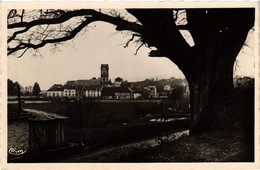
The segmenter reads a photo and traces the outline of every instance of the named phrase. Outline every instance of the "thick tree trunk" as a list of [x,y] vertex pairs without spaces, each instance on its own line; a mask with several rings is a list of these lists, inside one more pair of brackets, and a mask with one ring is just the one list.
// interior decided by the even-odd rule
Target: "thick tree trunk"
[[216,67],[208,67],[202,72],[195,77],[187,78],[189,83],[191,111],[192,115],[191,132],[194,133],[209,129],[210,128],[214,128],[218,127],[218,124],[223,120],[219,120],[218,112],[215,108],[216,102],[222,99],[226,95],[232,92],[233,88],[233,64],[224,66],[223,65]]
[[220,100],[225,96],[233,91],[233,66],[238,52],[230,53],[230,49],[226,49],[221,45],[220,41],[216,41],[208,46],[207,42],[202,50],[197,51],[198,56],[193,68],[191,69],[185,69],[183,70],[189,83],[190,93],[190,99],[192,119],[191,128],[192,133],[200,132],[212,128],[217,128],[220,124],[220,123],[226,121],[221,118],[218,108],[216,110],[216,103]]
[[[217,128],[226,122],[224,114],[222,113],[225,108],[219,108],[222,107],[229,107],[222,104],[218,106],[219,101],[223,103],[223,97],[233,92],[233,68],[235,60],[246,39],[248,32],[253,24],[253,10],[247,13],[245,11],[238,9],[239,10],[231,11],[227,10],[225,14],[219,11],[212,11],[213,18],[206,20],[204,24],[208,26],[192,31],[193,35],[200,35],[195,37],[197,44],[196,48],[193,53],[194,58],[193,67],[185,66],[182,69],[189,83],[190,93],[191,114],[192,114],[191,132],[194,133],[213,128]],[[212,20],[217,21],[221,21],[229,15],[235,22],[228,22],[218,27],[212,23]],[[198,24],[194,18],[190,18],[190,23],[192,27]],[[192,11],[200,17],[205,14],[198,11]],[[242,16],[247,16],[248,18],[242,20],[238,17],[240,12]]]
[[233,68],[234,62],[247,37],[248,32],[254,25],[254,8],[245,9],[241,8],[231,8],[229,9],[186,9],[187,21],[187,28],[191,34],[195,45],[191,48],[180,33],[178,27],[173,20],[173,11],[170,9],[146,10],[133,9],[127,10],[141,22],[145,32],[142,38],[149,46],[153,46],[157,48],[150,53],[150,56],[166,56],[177,65],[184,74],[189,83],[190,93],[190,98],[192,121],[191,129],[193,133],[208,129],[211,127],[216,128],[220,123],[222,118],[219,114],[216,105],[217,101],[233,90]]

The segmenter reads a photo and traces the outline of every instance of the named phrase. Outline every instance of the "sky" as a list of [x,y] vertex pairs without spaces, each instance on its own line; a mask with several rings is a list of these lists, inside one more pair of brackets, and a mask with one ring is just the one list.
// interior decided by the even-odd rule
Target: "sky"
[[[60,51],[52,52],[50,46],[48,45],[40,49],[41,56],[33,57],[31,53],[25,53],[25,55],[20,58],[13,56],[8,56],[8,78],[14,81],[18,81],[23,87],[28,86],[33,86],[34,82],[38,82],[42,90],[46,90],[54,84],[63,84],[70,80],[89,79],[93,77],[100,77],[100,68],[101,64],[109,64],[109,77],[113,82],[116,77],[120,77],[128,81],[139,81],[144,80],[147,78],[159,78],[159,79],[172,77],[181,78],[185,78],[183,74],[174,63],[165,57],[155,58],[148,57],[149,49],[143,46],[138,52],[136,56],[135,53],[138,46],[134,43],[130,43],[128,48],[124,48],[125,43],[132,37],[117,31],[115,31],[114,26],[107,23],[99,22],[92,28],[88,28],[84,35],[81,31],[77,38],[70,41],[64,46],[60,48]],[[234,66],[236,76],[247,76],[254,77],[254,32],[250,32],[246,42],[247,46],[243,47],[237,59],[238,61],[235,67]]]

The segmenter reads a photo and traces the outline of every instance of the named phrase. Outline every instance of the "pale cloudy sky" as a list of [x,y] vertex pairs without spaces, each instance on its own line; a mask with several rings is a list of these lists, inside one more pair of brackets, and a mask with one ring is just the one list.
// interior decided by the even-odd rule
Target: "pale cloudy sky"
[[[148,58],[149,48],[143,47],[139,50],[137,55],[134,55],[137,48],[136,44],[130,43],[129,48],[124,48],[124,45],[131,37],[125,35],[119,32],[116,32],[111,24],[101,22],[95,24],[96,28],[90,28],[82,35],[73,40],[74,45],[61,46],[60,51],[53,53],[50,50],[50,46],[43,47],[40,51],[41,53],[41,57],[35,57],[28,53],[21,58],[17,58],[13,56],[8,56],[8,78],[14,81],[18,81],[23,86],[32,86],[35,82],[39,83],[42,90],[46,90],[55,83],[63,84],[68,80],[89,79],[93,77],[100,77],[100,64],[109,64],[109,75],[112,81],[117,77],[121,77],[125,80],[132,81],[143,80],[147,78],[168,78],[173,77],[180,78],[184,78],[184,76],[177,66],[168,59],[166,58]],[[254,77],[254,32],[251,32],[248,37],[247,43],[249,47],[245,46],[238,56],[238,66],[235,71],[235,75],[248,76]],[[71,40],[68,44],[72,44]]]

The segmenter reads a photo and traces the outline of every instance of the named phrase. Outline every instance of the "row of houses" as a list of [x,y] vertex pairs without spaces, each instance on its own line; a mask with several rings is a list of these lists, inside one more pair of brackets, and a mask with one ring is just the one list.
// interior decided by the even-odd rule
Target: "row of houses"
[[115,86],[93,85],[79,85],[75,86],[69,85],[54,84],[47,92],[47,97],[61,97],[76,98],[74,97],[82,98],[80,97],[86,98],[107,99],[114,99],[118,100],[127,99],[151,98],[167,98],[170,93],[171,93],[172,89],[167,85],[164,86],[163,89],[158,88],[158,90],[156,86],[150,86],[138,88],[134,87],[122,86]]
[[[95,78],[84,80],[67,81],[64,85],[60,84],[54,84],[47,92],[47,97],[69,97],[67,98],[76,97],[96,98],[105,99],[137,99],[141,97],[146,98],[166,98],[170,94],[173,89],[171,81],[177,81],[177,79],[163,80],[157,81],[151,80],[147,80],[139,82],[134,82],[130,83],[126,81],[119,77],[117,77],[113,84],[109,78],[109,68],[108,64],[101,64],[100,71],[100,78]],[[183,86],[187,87],[182,80]]]
[[70,98],[77,97],[94,98],[111,99],[136,99],[141,96],[141,94],[137,92],[135,92],[131,89],[128,87],[115,87],[100,85],[71,85],[65,84],[64,86],[60,84],[54,84],[47,92],[47,97],[66,97]]
[[70,98],[77,97],[91,98],[108,99],[127,99],[150,98],[165,98],[172,92],[172,88],[169,84],[165,84],[162,88],[158,88],[154,85],[150,85],[143,87],[136,87],[129,83],[121,81],[121,83],[117,80],[112,84],[102,84],[102,82],[99,82],[99,79],[92,79],[90,80],[85,80],[69,81],[63,85],[61,84],[54,84],[47,92],[47,97],[66,97]]

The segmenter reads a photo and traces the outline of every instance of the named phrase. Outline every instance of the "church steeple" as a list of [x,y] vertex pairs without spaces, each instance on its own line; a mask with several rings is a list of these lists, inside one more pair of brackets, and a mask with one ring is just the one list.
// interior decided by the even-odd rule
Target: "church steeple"
[[104,82],[108,82],[109,78],[109,68],[108,64],[101,64],[101,81]]

